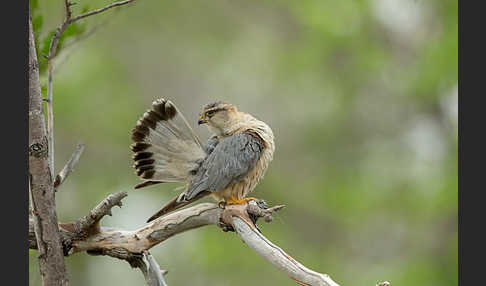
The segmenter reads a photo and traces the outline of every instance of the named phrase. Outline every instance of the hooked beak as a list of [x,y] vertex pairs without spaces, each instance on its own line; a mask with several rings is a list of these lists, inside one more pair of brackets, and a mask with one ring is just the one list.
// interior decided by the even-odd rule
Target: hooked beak
[[198,120],[198,125],[204,124],[207,123],[207,120],[202,117]]

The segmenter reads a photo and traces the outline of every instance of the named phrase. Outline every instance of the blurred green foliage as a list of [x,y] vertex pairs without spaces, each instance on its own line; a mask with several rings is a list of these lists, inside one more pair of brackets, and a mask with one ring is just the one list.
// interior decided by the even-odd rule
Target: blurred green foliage
[[[39,73],[43,74],[47,72],[47,57],[49,54],[50,45],[53,37],[61,24],[61,23],[56,27],[50,30],[47,34],[42,37],[40,35],[40,31],[42,31],[43,25],[43,15],[39,11],[39,5],[38,0],[29,0],[32,23],[34,30],[34,39],[36,43],[36,49],[39,65]],[[79,38],[86,32],[86,23],[75,22],[68,25],[64,32],[60,35],[57,46],[56,53],[52,56],[54,57],[63,50],[65,41],[68,39]],[[82,13],[88,12],[89,7],[87,6],[83,6]]]
[[[58,216],[62,222],[80,217],[110,193],[129,189],[139,182],[131,167],[129,131],[154,98],[165,97],[176,103],[203,139],[210,134],[195,125],[201,106],[214,99],[226,100],[270,124],[276,137],[276,152],[265,178],[252,195],[266,199],[269,204],[285,204],[289,206],[270,224],[260,224],[264,234],[309,268],[326,273],[342,285],[373,285],[386,279],[394,285],[457,285],[457,76],[458,58],[457,1],[448,0],[248,1],[137,1],[132,5],[85,19],[66,38],[54,64],[55,169],[60,170],[80,140],[87,146],[77,167],[56,195]],[[224,233],[215,227],[207,227],[176,236],[150,250],[162,267],[169,270],[168,285],[296,285],[292,281],[254,253],[234,234]],[[139,271],[131,271],[127,263],[106,257],[92,257],[82,253],[66,258],[71,285],[144,285]],[[177,193],[177,184],[167,184],[129,192],[123,208],[103,220],[104,225],[133,229],[142,226],[147,218]],[[62,1],[31,1],[38,51],[45,50],[50,34],[64,20]],[[74,15],[106,5],[110,1],[84,0],[72,8]],[[36,251],[30,251],[30,285],[40,285]],[[97,31],[79,42],[75,39],[93,29]],[[47,77],[43,71],[41,80],[44,85]]]

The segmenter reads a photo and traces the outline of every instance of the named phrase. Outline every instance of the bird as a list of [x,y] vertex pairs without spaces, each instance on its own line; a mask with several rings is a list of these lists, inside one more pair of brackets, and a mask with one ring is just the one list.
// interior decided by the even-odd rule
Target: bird
[[137,122],[131,133],[133,143],[130,147],[133,153],[135,173],[143,181],[133,188],[138,189],[160,183],[171,182],[184,183],[180,188],[184,190],[146,221],[149,222],[207,196],[211,196],[221,205],[244,204],[250,200],[257,200],[253,197],[245,197],[254,189],[263,177],[272,159],[275,148],[273,130],[264,122],[245,112],[239,111],[235,105],[222,101],[215,101],[203,106],[198,121],[198,125],[206,125],[211,134],[208,140],[203,144],[176,105],[167,99],[160,98],[153,101],[151,108],[144,113]]

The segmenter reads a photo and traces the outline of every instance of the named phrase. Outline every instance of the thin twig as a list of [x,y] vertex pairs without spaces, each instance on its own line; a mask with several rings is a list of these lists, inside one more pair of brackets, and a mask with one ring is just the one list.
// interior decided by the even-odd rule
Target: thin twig
[[114,10],[114,11],[110,17],[106,17],[102,22],[97,24],[93,27],[91,28],[87,31],[78,36],[73,40],[68,42],[63,45],[63,49],[66,49],[79,42],[89,37],[99,30],[102,27],[107,26],[107,25],[113,18],[119,10],[117,9],[118,10]]
[[123,1],[115,2],[106,6],[102,8],[97,9],[80,15],[73,18],[72,18],[70,22],[72,23],[87,17],[97,14],[101,13],[107,10],[115,7],[124,5],[132,2],[136,0],[127,0]]
[[48,58],[48,76],[47,99],[46,98],[47,105],[47,129],[48,145],[48,149],[50,164],[50,172],[52,178],[54,175],[54,145],[53,124],[54,120],[53,116],[52,95],[52,64],[50,58]]
[[65,5],[66,15],[66,19],[70,19],[71,18],[71,14],[70,7],[72,4],[68,1],[70,0],[65,0],[65,3],[64,7]]
[[66,164],[59,174],[56,177],[54,181],[54,188],[57,189],[65,180],[72,171],[73,171],[74,167],[77,163],[84,149],[84,144],[78,144],[70,159]]
[[71,16],[70,5],[69,0],[65,0],[66,17],[64,21],[54,34],[51,40],[49,48],[49,54],[47,55],[48,75],[47,98],[47,125],[48,147],[51,169],[50,171],[53,178],[55,170],[54,167],[54,130],[53,123],[54,123],[52,95],[53,66],[52,62],[55,57],[59,39],[62,34],[66,29],[70,23]]

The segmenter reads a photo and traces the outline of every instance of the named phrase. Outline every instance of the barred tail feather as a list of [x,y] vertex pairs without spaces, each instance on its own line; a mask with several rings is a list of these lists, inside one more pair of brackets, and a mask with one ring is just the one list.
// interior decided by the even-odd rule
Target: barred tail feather
[[171,101],[163,99],[159,99],[153,102],[151,109],[144,113],[133,129],[131,138],[135,142],[130,146],[133,153],[134,166],[137,175],[145,181],[135,187],[138,188],[162,182],[187,182],[190,171],[198,167],[199,162],[206,156],[199,139],[187,122],[183,115]]

